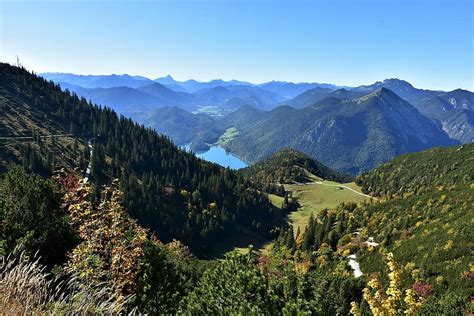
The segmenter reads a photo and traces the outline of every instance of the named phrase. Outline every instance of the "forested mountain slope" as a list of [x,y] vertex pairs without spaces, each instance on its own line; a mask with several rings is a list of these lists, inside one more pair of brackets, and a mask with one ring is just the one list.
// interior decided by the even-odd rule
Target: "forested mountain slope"
[[[472,263],[474,258],[474,233],[472,229],[472,220],[474,200],[474,144],[453,147],[436,148],[422,152],[400,156],[368,173],[360,176],[358,182],[365,192],[379,196],[385,201],[381,204],[355,210],[353,214],[358,226],[365,229],[365,233],[379,241],[388,250],[393,252],[398,263],[415,266],[411,273],[414,278],[431,285],[437,296],[432,297],[432,302],[439,300],[438,304],[455,301],[454,296],[459,295],[465,299],[474,291]],[[375,254],[368,254],[361,258],[362,268],[369,273],[378,269],[376,262],[381,259]]]
[[[388,286],[388,281],[397,276],[396,282],[406,289],[410,289],[423,298],[423,306],[420,313],[424,315],[445,314],[463,314],[473,309],[470,300],[473,290],[474,233],[472,229],[474,197],[474,144],[443,148],[437,148],[400,156],[357,178],[357,183],[362,186],[363,191],[377,197],[377,200],[357,204],[343,203],[334,209],[324,210],[311,217],[305,230],[292,241],[291,233],[281,233],[276,243],[277,247],[289,250],[293,253],[303,252],[307,258],[313,258],[314,253],[332,254],[326,265],[338,268],[345,262],[357,259],[363,277],[369,279],[379,278],[382,285]],[[384,265],[388,253],[393,253],[394,263],[390,276]]]
[[[167,138],[128,119],[121,117],[111,110],[93,106],[82,99],[61,91],[59,87],[22,69],[5,64],[0,64],[1,108],[2,136],[18,135],[20,126],[23,130],[22,135],[30,135],[34,132],[42,135],[48,131],[59,134],[70,134],[84,147],[87,140],[92,139],[94,147],[92,160],[92,179],[96,187],[112,178],[119,178],[125,207],[141,225],[152,229],[162,241],[168,241],[174,238],[181,240],[199,254],[209,253],[216,242],[238,232],[240,228],[268,235],[281,214],[270,203],[266,197],[253,188],[236,173],[196,158],[195,156],[180,150]],[[34,160],[29,159],[28,152],[34,152],[37,157],[42,150],[41,144],[18,144],[13,140],[12,150],[2,150],[2,166],[15,161],[35,170]],[[82,166],[63,159],[63,153],[55,150],[51,159],[45,163],[50,171],[60,166],[69,166],[68,170]],[[68,158],[75,160],[72,148]]]
[[458,89],[449,92],[418,89],[414,87],[409,83],[405,81],[397,79],[389,79],[377,82],[371,85],[353,88],[352,91],[357,92],[371,92],[383,87],[391,90],[414,106],[422,114],[428,118],[436,120],[442,127],[445,132],[452,138],[458,140],[462,143],[468,143],[474,141],[474,111],[473,107],[474,101],[474,93],[466,90]]
[[202,113],[194,114],[182,109],[178,107],[165,107],[145,113],[137,113],[129,116],[134,120],[143,124],[155,130],[159,133],[169,136],[176,144],[181,145],[193,142],[207,141],[219,138],[223,131],[220,124],[218,124],[215,118]]
[[350,176],[337,172],[327,167],[321,163],[302,153],[289,148],[285,148],[279,150],[270,156],[246,168],[238,171],[250,180],[257,183],[262,187],[269,184],[277,184],[281,185],[287,183],[302,183],[314,180],[307,177],[311,176],[315,176],[325,180],[331,180],[342,183],[349,182],[353,179]]
[[[226,145],[229,150],[249,161],[254,162],[270,154],[283,147],[290,147],[307,154],[332,168],[354,174],[374,167],[402,153],[417,151],[441,145],[455,144],[440,127],[423,116],[411,105],[389,90],[384,88],[354,100],[341,100],[337,98],[326,98],[311,106],[299,109],[283,106],[249,119],[244,124],[231,124],[239,130],[239,136]],[[232,122],[232,113],[225,120]],[[237,116],[242,116],[241,111]]]

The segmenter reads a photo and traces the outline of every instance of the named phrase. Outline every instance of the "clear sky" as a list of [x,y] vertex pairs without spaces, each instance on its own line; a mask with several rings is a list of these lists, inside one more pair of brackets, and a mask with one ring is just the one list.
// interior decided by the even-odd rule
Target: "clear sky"
[[417,87],[448,90],[458,88],[474,90],[474,0],[390,0],[265,1],[261,0],[213,1],[44,1],[0,0],[1,61],[13,62],[17,56],[26,67],[37,72],[53,71],[86,74],[130,73],[154,78],[168,74],[180,80],[192,78],[202,80],[217,78],[246,80],[256,82],[274,80],[328,82],[343,85],[368,84],[378,80],[395,77],[407,80]]

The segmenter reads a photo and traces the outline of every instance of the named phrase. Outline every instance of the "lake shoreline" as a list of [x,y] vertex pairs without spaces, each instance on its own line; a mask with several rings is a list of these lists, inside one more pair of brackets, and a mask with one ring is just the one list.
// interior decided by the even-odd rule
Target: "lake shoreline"
[[194,152],[190,149],[190,143],[186,144],[178,145],[180,148],[188,152],[190,152],[196,155],[196,157],[203,159],[207,161],[221,165],[223,167],[228,167],[235,170],[242,169],[248,167],[250,164],[236,155],[229,151],[228,151],[223,147],[219,145],[215,144],[209,145],[209,149],[204,151],[200,151]]

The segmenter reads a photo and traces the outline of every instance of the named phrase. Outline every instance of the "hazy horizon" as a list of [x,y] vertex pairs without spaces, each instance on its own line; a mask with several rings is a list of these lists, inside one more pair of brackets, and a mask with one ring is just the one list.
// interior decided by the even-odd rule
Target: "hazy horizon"
[[[147,79],[154,80],[165,77],[170,76],[174,80],[178,82],[184,82],[190,80],[195,80],[199,82],[205,83],[210,82],[216,80],[222,80],[226,82],[233,81],[237,81],[244,82],[252,84],[257,85],[263,84],[275,81],[278,82],[284,82],[298,84],[304,83],[313,84],[327,84],[334,85],[340,87],[344,87],[353,88],[366,85],[371,85],[377,82],[381,82],[385,80],[396,79],[406,81],[414,86],[414,88],[421,88],[402,78],[385,78],[377,80],[372,82],[362,83],[355,85],[340,84],[336,84],[331,82],[323,81],[300,81],[278,80],[274,80],[259,82],[255,82],[238,78],[232,78],[228,79],[220,78],[213,78],[205,80],[198,80],[194,78],[190,78],[180,79],[170,74],[159,75],[151,77],[149,77],[142,75],[123,73],[94,74],[85,73],[57,72],[52,72],[44,71],[46,72],[36,73],[40,75],[47,74],[66,74],[82,76],[122,76],[127,75],[131,77],[142,77]],[[445,91],[450,91],[460,89],[471,91],[470,89],[456,88],[451,90],[447,90],[428,88],[424,88],[422,89]]]

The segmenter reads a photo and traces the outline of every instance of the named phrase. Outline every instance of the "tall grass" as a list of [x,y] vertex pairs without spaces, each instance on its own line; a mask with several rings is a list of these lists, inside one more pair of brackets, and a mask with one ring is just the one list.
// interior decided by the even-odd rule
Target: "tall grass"
[[1,258],[0,269],[0,315],[49,314],[123,314],[127,312],[126,307],[131,297],[124,297],[113,293],[105,284],[93,287],[84,284],[74,275],[66,277],[57,277],[46,271],[46,266],[40,263],[39,257],[30,261],[21,254],[12,254],[6,257]]

